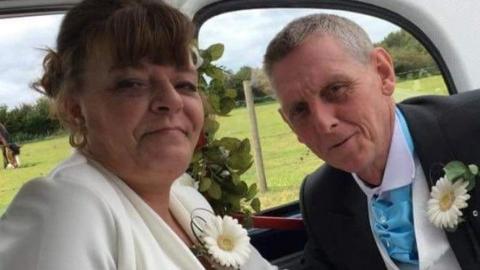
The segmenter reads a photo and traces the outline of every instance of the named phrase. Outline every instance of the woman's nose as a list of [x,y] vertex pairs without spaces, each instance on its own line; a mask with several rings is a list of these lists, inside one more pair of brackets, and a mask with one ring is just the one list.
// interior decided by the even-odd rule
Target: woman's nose
[[167,112],[177,112],[183,108],[183,100],[180,94],[173,85],[169,82],[162,82],[154,86],[155,88],[153,92],[151,104],[151,110],[156,113]]

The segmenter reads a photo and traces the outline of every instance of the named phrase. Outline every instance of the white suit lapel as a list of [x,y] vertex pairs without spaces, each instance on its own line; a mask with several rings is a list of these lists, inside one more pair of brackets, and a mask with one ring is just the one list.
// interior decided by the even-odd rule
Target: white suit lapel
[[415,231],[419,260],[419,269],[422,270],[426,269],[445,270],[449,270],[460,269],[457,260],[452,251],[444,231],[433,226],[433,225],[428,219],[426,211],[427,207],[427,202],[429,198],[429,191],[423,170],[417,158],[416,161],[416,176],[413,185],[412,201],[413,205],[413,212]]
[[[210,205],[203,195],[194,188],[194,183],[192,178],[187,174],[182,174],[173,184],[170,193],[170,210],[184,230],[185,230],[193,241],[197,241],[192,231],[190,224],[192,211],[196,209],[203,209],[211,211],[212,214],[213,211]],[[250,256],[246,263],[241,266],[240,270],[278,270],[278,267],[272,265],[262,257],[258,251],[252,246]],[[203,215],[208,216],[208,211],[198,211],[195,215],[201,216]],[[201,269],[199,268],[187,268],[190,269]]]
[[[199,208],[208,210],[214,213],[210,205],[206,199],[194,188],[193,179],[187,174],[183,174],[174,182],[171,188],[170,195],[170,202],[169,206],[170,210],[180,225],[189,236],[192,241],[197,242],[195,237],[191,229],[191,215],[192,211]],[[199,216],[203,213],[199,212]]]

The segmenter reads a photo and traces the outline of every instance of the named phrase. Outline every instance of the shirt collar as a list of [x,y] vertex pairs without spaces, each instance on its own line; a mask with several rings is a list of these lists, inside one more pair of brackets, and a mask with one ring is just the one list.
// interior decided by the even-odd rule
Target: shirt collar
[[365,184],[355,172],[351,174],[361,189],[369,199],[376,194],[380,196],[382,192],[392,190],[406,185],[411,184],[415,175],[415,166],[413,154],[409,147],[407,142],[408,130],[404,131],[402,128],[399,117],[402,117],[398,110],[395,115],[395,121],[394,130],[384,173],[380,186],[372,188]]

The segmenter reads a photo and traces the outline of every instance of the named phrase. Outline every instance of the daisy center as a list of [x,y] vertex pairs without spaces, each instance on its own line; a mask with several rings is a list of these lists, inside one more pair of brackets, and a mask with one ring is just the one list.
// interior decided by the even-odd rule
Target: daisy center
[[234,247],[234,242],[229,238],[222,235],[217,239],[217,243],[219,247],[223,250],[228,251],[232,251]]
[[446,211],[450,209],[453,204],[455,198],[453,192],[447,192],[443,194],[439,201],[439,204],[440,208],[442,211]]

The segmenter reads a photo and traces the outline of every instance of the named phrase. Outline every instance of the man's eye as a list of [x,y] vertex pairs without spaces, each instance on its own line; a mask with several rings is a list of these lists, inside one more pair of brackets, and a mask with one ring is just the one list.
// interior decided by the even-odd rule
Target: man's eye
[[339,84],[334,84],[330,86],[326,89],[328,91],[322,91],[322,95],[325,100],[330,101],[341,101],[346,95],[348,89],[348,85],[343,83],[337,83]]
[[332,94],[340,94],[344,92],[348,89],[346,84],[334,84],[330,86],[329,91]]
[[330,91],[334,92],[335,93],[336,93],[344,89],[346,87],[342,84],[337,84],[332,86],[331,85]]
[[297,117],[304,116],[307,112],[308,114],[308,105],[305,103],[299,103],[292,107],[289,114],[292,119]]
[[180,82],[176,84],[175,87],[178,90],[192,92],[197,92],[197,85],[194,84],[190,82]]

